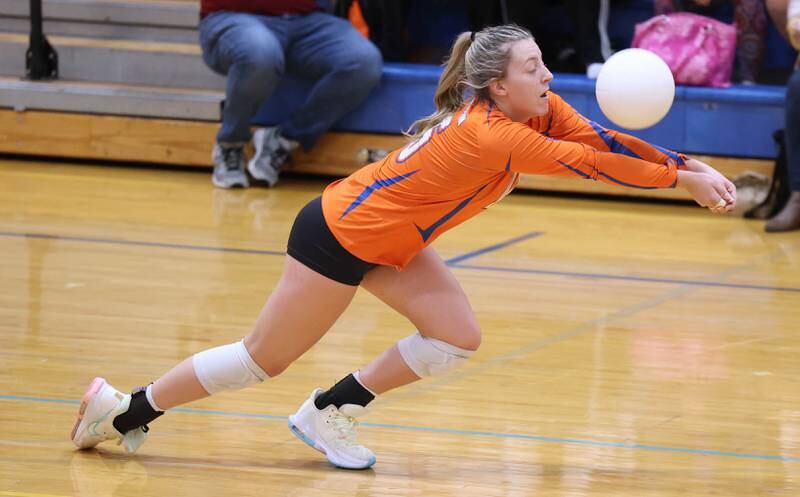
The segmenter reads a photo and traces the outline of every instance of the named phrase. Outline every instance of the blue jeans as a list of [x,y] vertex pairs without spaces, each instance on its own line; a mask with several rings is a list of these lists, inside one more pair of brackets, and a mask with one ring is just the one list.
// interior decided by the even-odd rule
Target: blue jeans
[[796,69],[793,73],[787,84],[785,128],[785,137],[787,156],[787,161],[791,190],[795,192],[800,192],[800,69]]
[[269,97],[282,77],[289,75],[313,81],[313,86],[305,101],[286,122],[279,124],[283,136],[300,142],[307,151],[332,124],[361,103],[380,79],[382,71],[382,58],[377,48],[355,30],[347,20],[319,12],[303,15],[267,16],[230,12],[215,12],[203,19],[199,26],[200,42],[205,63],[216,72],[227,76],[225,105],[222,114],[222,124],[216,139],[219,143],[242,144],[251,140],[250,123],[260,107]]

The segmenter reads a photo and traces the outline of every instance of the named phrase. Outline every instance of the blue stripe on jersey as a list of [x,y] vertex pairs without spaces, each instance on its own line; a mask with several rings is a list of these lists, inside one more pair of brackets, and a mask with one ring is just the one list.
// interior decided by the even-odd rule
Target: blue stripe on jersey
[[509,157],[507,163],[505,167],[505,170],[506,172],[510,171],[511,159],[511,154],[509,154]]
[[684,165],[684,161],[677,153],[664,148],[657,145],[651,145],[655,148],[662,153],[666,155],[675,161],[676,165],[680,166]]
[[418,230],[424,242],[428,240],[435,230],[441,226],[455,215],[472,201],[487,185],[484,185],[479,189],[470,197],[464,200],[452,210],[443,216],[426,229],[421,228],[415,222],[415,226]]
[[362,192],[350,205],[340,217],[340,220],[360,205],[374,192],[384,187],[388,187],[400,182],[410,177],[421,170],[418,169],[405,174],[391,178],[383,179],[377,179],[370,185],[364,188]]
[[558,160],[557,162],[558,162],[563,166],[569,169],[579,175],[587,179],[591,179],[591,176],[576,168],[569,165],[562,161]]
[[[600,175],[608,179],[613,182],[623,186],[641,189],[657,189],[660,187],[648,186],[641,186],[628,183],[624,182],[613,177],[602,171],[598,171],[598,175]],[[559,160],[558,162],[563,166],[567,168],[586,179],[590,179],[591,176],[578,169],[567,164]]]
[[652,186],[641,186],[628,183],[622,181],[612,177],[604,172],[599,172],[598,174],[603,176],[615,183],[623,186],[635,188],[640,189],[658,189],[658,187]]
[[609,148],[610,152],[617,153],[640,159],[640,156],[620,142],[615,139],[607,130],[595,122],[584,118],[586,122],[590,125],[606,144]]

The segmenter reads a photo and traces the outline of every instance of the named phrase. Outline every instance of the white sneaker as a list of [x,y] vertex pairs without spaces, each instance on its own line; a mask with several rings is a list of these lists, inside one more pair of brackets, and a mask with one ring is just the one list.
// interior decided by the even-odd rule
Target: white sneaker
[[279,128],[275,127],[258,128],[253,135],[254,154],[247,166],[247,170],[254,179],[266,182],[269,187],[273,187],[277,183],[279,174],[295,149],[299,146],[298,142],[281,137]]
[[118,444],[122,444],[127,453],[134,453],[144,442],[147,436],[147,428],[141,427],[130,431],[123,435],[114,428],[113,421],[116,416],[127,411],[131,400],[131,395],[122,393],[116,390],[103,379],[98,377],[93,380],[82,399],[77,418],[70,437],[77,447],[81,449],[93,448],[100,443],[107,440],[118,440]]
[[214,166],[212,177],[212,184],[218,188],[232,188],[237,187],[248,188],[249,182],[245,171],[244,154],[243,147],[222,147],[219,143],[215,143],[212,154],[212,159]]
[[288,425],[293,434],[310,446],[326,455],[327,459],[335,466],[348,469],[367,469],[376,463],[375,455],[367,448],[357,443],[355,429],[358,423],[355,418],[367,413],[366,407],[350,404],[345,404],[338,409],[332,404],[321,410],[316,409],[314,401],[324,390],[316,389],[295,414],[288,417]]

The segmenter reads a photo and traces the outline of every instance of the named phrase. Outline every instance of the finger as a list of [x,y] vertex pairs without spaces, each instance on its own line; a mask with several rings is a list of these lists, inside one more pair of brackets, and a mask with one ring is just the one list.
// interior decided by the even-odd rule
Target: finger
[[725,201],[721,199],[716,203],[710,203],[706,206],[711,212],[716,213],[714,214],[719,213],[720,209],[723,209],[725,205],[727,205]]
[[735,209],[736,203],[735,199],[731,202],[727,202],[723,199],[721,199],[716,205],[711,208],[714,213],[719,214],[725,214],[731,212]]
[[726,207],[726,211],[729,212],[733,211],[736,207],[737,203],[737,200],[735,194],[733,196],[733,200],[732,202],[728,202]]
[[723,182],[713,184],[713,188],[714,188],[716,192],[725,203],[725,204],[732,203],[735,197],[731,193],[728,188],[728,186]]

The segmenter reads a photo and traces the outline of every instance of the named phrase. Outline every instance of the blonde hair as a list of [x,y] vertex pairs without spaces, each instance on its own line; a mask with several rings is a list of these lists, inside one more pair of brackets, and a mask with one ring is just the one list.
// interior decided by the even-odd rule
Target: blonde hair
[[414,122],[406,132],[408,136],[420,135],[437,125],[463,105],[465,90],[470,89],[478,100],[490,100],[488,87],[491,81],[505,76],[510,57],[510,45],[517,41],[534,38],[530,31],[513,24],[499,26],[486,28],[478,32],[463,32],[456,38],[442,73],[434,96],[435,112],[428,116]]

